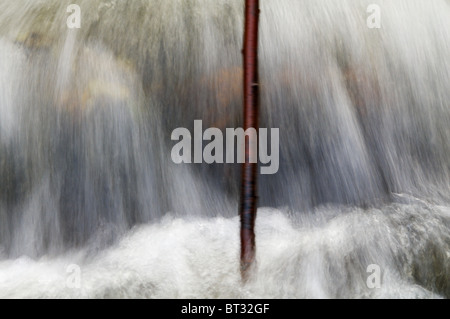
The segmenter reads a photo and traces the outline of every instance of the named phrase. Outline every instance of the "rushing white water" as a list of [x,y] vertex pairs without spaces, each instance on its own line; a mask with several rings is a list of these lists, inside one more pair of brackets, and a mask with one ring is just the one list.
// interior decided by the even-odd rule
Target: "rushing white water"
[[[238,219],[181,219],[167,217],[158,224],[136,228],[129,233],[115,246],[99,252],[88,249],[69,253],[55,258],[44,257],[34,261],[25,257],[0,263],[0,297],[53,298],[197,298],[422,298],[438,298],[442,296],[417,284],[418,278],[423,285],[445,287],[450,274],[448,269],[450,241],[450,210],[445,207],[420,204],[395,204],[380,210],[375,209],[367,211],[332,208],[318,210],[315,215],[304,216],[302,221],[294,226],[282,211],[265,209],[260,212],[257,225],[258,251],[256,276],[246,285],[242,285],[239,270],[239,256]],[[369,289],[366,284],[368,276],[367,265],[378,264],[382,271],[382,284],[380,289]],[[73,275],[72,265],[80,266],[80,287],[70,285]],[[434,259],[428,259],[427,254],[432,255]]]
[[[314,298],[450,297],[450,5],[448,0],[335,1],[329,0],[262,0],[260,28],[261,126],[280,128],[280,171],[275,175],[260,176],[259,188],[261,208],[257,221],[257,269],[247,286],[240,283],[237,205],[239,191],[239,165],[175,165],[170,158],[172,130],[178,127],[192,128],[194,119],[202,119],[204,127],[241,127],[243,0],[136,0],[130,1],[0,0],[0,297],[77,297]],[[81,29],[68,29],[66,7],[73,2],[81,5]],[[367,7],[374,2],[381,8],[381,29],[367,28]],[[378,265],[381,271],[381,289],[370,289],[367,284],[369,265]],[[72,288],[73,269],[80,269],[80,288]]]

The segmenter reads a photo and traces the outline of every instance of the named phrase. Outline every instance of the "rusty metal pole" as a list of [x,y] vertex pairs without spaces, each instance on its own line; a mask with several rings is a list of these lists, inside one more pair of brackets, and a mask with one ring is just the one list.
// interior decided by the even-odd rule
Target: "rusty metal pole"
[[[243,50],[244,62],[244,131],[250,128],[259,129],[259,114],[258,110],[259,96],[258,69],[258,34],[259,12],[259,0],[246,0],[245,5],[244,48]],[[254,261],[255,257],[255,239],[254,228],[257,210],[257,175],[258,163],[250,163],[251,158],[258,158],[258,154],[251,154],[254,150],[250,145],[249,138],[246,138],[245,145],[245,162],[242,167],[240,208],[241,228],[241,273],[244,280],[248,278],[249,272]]]

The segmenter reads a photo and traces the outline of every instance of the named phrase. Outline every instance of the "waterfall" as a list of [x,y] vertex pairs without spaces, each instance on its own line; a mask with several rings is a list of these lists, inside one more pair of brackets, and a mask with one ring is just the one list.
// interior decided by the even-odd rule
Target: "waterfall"
[[[257,268],[254,280],[244,287],[239,280],[238,206],[240,166],[236,164],[174,164],[171,159],[171,131],[180,127],[193,130],[194,120],[203,120],[203,127],[242,128],[242,66],[243,4],[242,0],[39,0],[0,1],[0,297],[164,297],[271,298],[450,297],[450,1],[446,0],[261,0],[260,55],[261,127],[280,129],[280,163],[278,173],[259,177],[259,213],[257,221]],[[81,289],[67,288],[67,266],[78,265],[83,275]],[[382,275],[380,290],[367,287],[368,266],[379,265]],[[74,2],[81,8],[81,28],[69,28],[67,7]],[[381,28],[368,28],[368,7],[374,3],[381,9]]]

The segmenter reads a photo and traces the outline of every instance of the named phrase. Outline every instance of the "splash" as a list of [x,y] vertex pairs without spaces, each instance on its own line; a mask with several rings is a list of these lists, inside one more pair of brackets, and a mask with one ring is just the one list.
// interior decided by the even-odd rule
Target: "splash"
[[[260,45],[261,127],[280,128],[279,173],[261,176],[259,184],[260,207],[268,207],[258,222],[258,272],[254,283],[244,288],[237,281],[237,212],[239,165],[177,165],[171,161],[171,131],[182,126],[192,131],[194,120],[202,119],[205,127],[242,127],[241,109],[243,5],[239,0],[152,1],[77,1],[82,15],[80,28],[68,29],[67,23],[69,1],[0,0],[0,239],[0,296],[145,297],[203,297],[206,291],[217,297],[449,297],[449,293],[450,113],[450,2],[442,0],[375,1],[381,9],[381,28],[367,28],[367,8],[374,1],[288,0],[267,0],[261,2]],[[79,264],[86,284],[79,291],[65,289],[66,264]],[[378,264],[384,272],[381,290],[369,291],[366,285],[368,265]]]

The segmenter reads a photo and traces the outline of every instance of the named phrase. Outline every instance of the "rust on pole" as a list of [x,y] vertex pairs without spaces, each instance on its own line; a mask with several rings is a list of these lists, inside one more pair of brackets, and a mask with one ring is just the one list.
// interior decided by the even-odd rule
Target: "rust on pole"
[[[244,59],[244,130],[254,128],[257,132],[259,128],[259,114],[258,110],[259,96],[258,69],[258,34],[259,12],[259,0],[246,0],[245,5],[244,46],[243,53]],[[250,159],[259,157],[252,153],[256,149],[250,146],[250,137],[246,137],[245,146],[245,162],[242,167],[241,186],[240,210],[241,230],[240,234],[241,240],[241,272],[243,279],[246,279],[253,263],[255,258],[255,238],[254,229],[257,210],[257,203],[258,199],[257,192],[257,163],[251,163]]]

